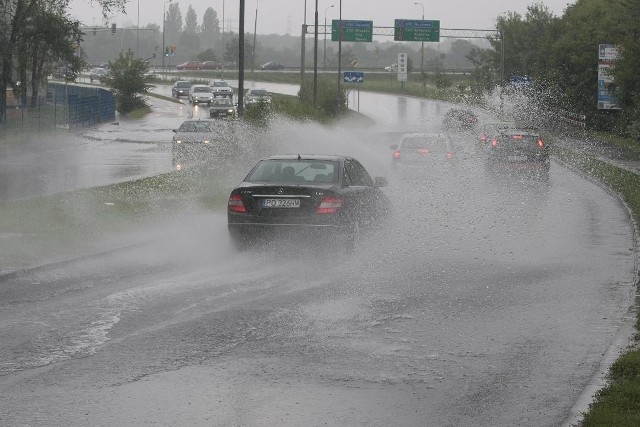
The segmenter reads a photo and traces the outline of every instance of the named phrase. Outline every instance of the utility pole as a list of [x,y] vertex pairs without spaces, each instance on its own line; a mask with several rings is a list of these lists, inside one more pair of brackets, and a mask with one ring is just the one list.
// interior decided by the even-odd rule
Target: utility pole
[[244,90],[244,41],[245,9],[245,0],[239,0],[239,37],[238,80],[238,106],[237,110],[240,117],[244,114],[243,96]]
[[315,20],[314,43],[314,64],[313,87],[313,106],[315,107],[317,103],[317,89],[318,59],[318,0],[315,0]]

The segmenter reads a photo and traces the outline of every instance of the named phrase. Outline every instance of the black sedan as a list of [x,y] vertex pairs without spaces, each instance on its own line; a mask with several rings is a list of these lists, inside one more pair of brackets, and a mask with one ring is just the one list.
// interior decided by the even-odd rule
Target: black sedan
[[488,166],[491,172],[510,171],[522,171],[528,174],[533,173],[538,177],[548,178],[550,164],[548,148],[539,133],[532,129],[515,129],[511,130],[504,130],[492,138],[488,146]]
[[316,242],[316,237],[332,247],[353,251],[357,245],[361,230],[374,224],[386,214],[389,208],[389,200],[380,188],[387,186],[387,179],[380,177],[372,178],[362,164],[352,157],[333,155],[279,155],[266,158],[257,163],[241,184],[231,192],[228,203],[228,230],[233,244],[240,250],[248,248],[255,243],[270,243],[290,239],[294,242]]

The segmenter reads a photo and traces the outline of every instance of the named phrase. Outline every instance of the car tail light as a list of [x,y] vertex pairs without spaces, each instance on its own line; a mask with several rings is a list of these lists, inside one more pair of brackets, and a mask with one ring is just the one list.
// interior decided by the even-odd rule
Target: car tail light
[[521,135],[514,135],[511,137],[515,140],[522,140],[523,138],[523,136]]
[[446,157],[447,159],[451,159],[453,158],[455,154],[452,152],[447,152]]
[[482,143],[486,142],[487,138],[487,136],[485,135],[481,135],[480,138],[480,142],[482,142]]
[[329,196],[325,196],[322,200],[315,213],[322,214],[328,214],[335,213],[342,205],[343,199],[339,197]]
[[395,150],[393,153],[393,158],[395,159],[399,159],[400,157],[400,150]]
[[540,137],[537,142],[537,144],[540,148],[544,148],[545,145],[542,139]]
[[238,194],[232,194],[229,199],[228,204],[228,206],[230,210],[235,212],[246,213],[247,211],[242,200],[242,196]]
[[495,138],[493,138],[491,142],[491,144],[494,148],[495,147],[498,145],[498,140]]

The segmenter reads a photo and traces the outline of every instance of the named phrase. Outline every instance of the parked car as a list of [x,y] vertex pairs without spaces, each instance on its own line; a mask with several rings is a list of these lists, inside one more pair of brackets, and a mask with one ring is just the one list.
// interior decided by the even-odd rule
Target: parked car
[[209,81],[209,85],[212,90],[214,97],[226,97],[233,98],[234,92],[230,85],[224,80],[214,80]]
[[190,103],[194,105],[203,103],[210,104],[214,98],[211,88],[207,85],[192,85],[189,91],[188,98]]
[[199,61],[188,61],[175,66],[179,70],[198,70],[202,69],[202,63]]
[[548,148],[544,142],[540,134],[534,129],[514,129],[510,130],[502,131],[497,135],[492,138],[488,146],[488,152],[487,165],[492,172],[521,170],[535,172],[538,176],[548,177],[548,173],[550,169],[550,164]]
[[276,62],[274,62],[270,61],[260,66],[261,70],[284,70],[285,66],[281,64]]
[[457,160],[457,148],[448,135],[441,133],[408,133],[402,135],[398,144],[391,145],[393,152],[392,159],[395,167],[404,166],[421,166],[428,165],[431,167],[441,164],[451,163]]
[[235,117],[236,113],[236,108],[231,98],[214,98],[210,106],[209,112],[211,118],[224,117]]
[[460,131],[472,129],[474,127],[475,127],[478,121],[477,117],[475,113],[469,109],[451,108],[445,115],[443,120],[443,124],[445,128],[449,130]]
[[228,202],[228,230],[232,243],[240,250],[247,249],[253,246],[289,238],[296,242],[313,242],[315,246],[325,239],[330,248],[343,248],[349,251],[356,249],[361,231],[379,221],[389,210],[390,201],[381,189],[387,185],[387,179],[380,177],[372,178],[362,164],[352,157],[333,155],[275,155],[262,160],[255,165],[240,185],[231,191]]
[[251,106],[259,104],[261,102],[271,105],[272,101],[272,97],[270,92],[265,89],[257,88],[252,88],[247,91],[245,95],[244,102],[246,106]]
[[189,81],[180,80],[175,82],[172,88],[172,96],[174,97],[187,96],[189,95],[189,91],[192,85]]
[[205,61],[201,63],[201,68],[205,70],[214,70],[221,69],[223,65],[214,61]]

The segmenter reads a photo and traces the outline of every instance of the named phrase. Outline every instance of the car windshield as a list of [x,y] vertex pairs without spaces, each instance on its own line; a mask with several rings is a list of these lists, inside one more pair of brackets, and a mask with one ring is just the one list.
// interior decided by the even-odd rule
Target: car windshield
[[249,92],[249,96],[268,96],[269,94],[266,90],[262,89],[254,89]]
[[244,181],[261,182],[299,182],[322,183],[337,183],[338,175],[339,162],[333,161],[303,160],[291,160],[269,159],[261,161],[250,173]]
[[213,85],[215,87],[228,87],[228,84],[225,82],[214,82]]
[[181,88],[187,88],[191,87],[191,84],[192,83],[184,81],[186,82],[177,82],[175,85],[176,87]]
[[206,121],[188,121],[182,123],[178,130],[181,132],[209,132],[213,131],[211,123]]
[[226,98],[222,98],[224,99],[217,99],[213,102],[213,106],[231,106],[233,105],[231,100]]
[[198,86],[193,89],[193,92],[202,92],[206,93],[207,92],[211,92],[211,90],[209,87],[205,86]]

